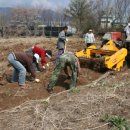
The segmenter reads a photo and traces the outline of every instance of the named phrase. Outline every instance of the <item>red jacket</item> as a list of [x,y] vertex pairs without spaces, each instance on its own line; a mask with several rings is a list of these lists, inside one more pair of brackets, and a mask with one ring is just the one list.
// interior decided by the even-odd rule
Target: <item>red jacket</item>
[[47,63],[45,59],[46,53],[44,49],[36,46],[35,45],[32,49],[34,54],[36,53],[40,56],[41,60],[41,64],[43,65]]

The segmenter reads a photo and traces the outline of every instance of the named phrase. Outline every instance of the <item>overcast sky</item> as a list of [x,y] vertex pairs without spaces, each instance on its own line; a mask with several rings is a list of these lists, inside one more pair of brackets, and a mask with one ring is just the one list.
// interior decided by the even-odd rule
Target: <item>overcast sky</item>
[[53,8],[54,9],[60,6],[64,7],[67,6],[70,0],[0,0],[0,7],[7,7],[22,6],[42,6],[48,8]]

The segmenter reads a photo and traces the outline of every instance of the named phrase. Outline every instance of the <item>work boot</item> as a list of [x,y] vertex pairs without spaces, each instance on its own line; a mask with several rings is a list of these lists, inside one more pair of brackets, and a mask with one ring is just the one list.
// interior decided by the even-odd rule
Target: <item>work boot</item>
[[67,76],[66,80],[67,79],[70,80],[71,78],[71,76]]
[[6,78],[7,82],[12,83],[12,81],[11,76],[7,76]]
[[50,88],[48,84],[48,86],[46,90],[49,91],[47,92],[51,94],[53,92],[53,88]]

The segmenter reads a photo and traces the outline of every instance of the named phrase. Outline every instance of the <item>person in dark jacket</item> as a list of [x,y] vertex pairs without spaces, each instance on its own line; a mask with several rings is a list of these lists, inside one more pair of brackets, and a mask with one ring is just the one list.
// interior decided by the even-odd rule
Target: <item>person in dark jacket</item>
[[38,64],[39,56],[40,55],[36,54],[33,55],[22,52],[11,52],[8,56],[7,58],[9,63],[12,65],[14,69],[12,77],[11,82],[18,82],[19,86],[23,89],[26,88],[26,72],[29,72],[36,82],[38,82],[41,80],[37,79],[36,80],[36,76],[35,71],[33,66],[33,62],[37,62]]
[[65,50],[65,42],[69,40],[67,39],[66,35],[68,28],[66,25],[61,32],[59,34],[57,43],[57,47],[58,51],[57,58],[59,58],[59,56],[63,54]]

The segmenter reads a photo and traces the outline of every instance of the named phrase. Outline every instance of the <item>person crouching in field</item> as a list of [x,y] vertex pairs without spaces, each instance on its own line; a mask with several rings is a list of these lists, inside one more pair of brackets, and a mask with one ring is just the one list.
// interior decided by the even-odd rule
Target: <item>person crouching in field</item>
[[34,62],[38,63],[39,57],[39,55],[37,54],[33,54],[35,55],[28,54],[24,52],[11,52],[8,56],[7,58],[9,63],[13,66],[14,69],[12,77],[11,82],[18,82],[19,85],[21,89],[25,89],[27,86],[25,82],[26,82],[26,73],[29,72],[35,81],[38,82],[41,80],[37,79],[36,80],[36,76],[35,71],[33,66],[33,62]]
[[34,64],[35,70],[41,71],[42,69],[46,69],[46,66],[49,67],[48,61],[49,62],[52,56],[52,51],[50,50],[44,50],[44,48],[40,47],[39,44],[36,44],[30,48],[24,52],[27,52],[25,53],[38,54],[40,56],[41,60],[41,62],[42,68],[35,65]]
[[[67,76],[67,78],[71,79],[70,88],[76,87],[76,83],[78,74],[80,71],[80,66],[78,58],[71,52],[67,52],[63,54],[59,57],[59,61],[57,63],[53,73],[51,77],[48,85],[47,90],[49,93],[53,91],[53,87],[54,87],[57,81],[61,71],[64,69],[65,72]],[[68,67],[69,67],[71,71],[71,75],[70,76],[67,68]]]

